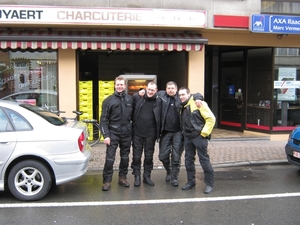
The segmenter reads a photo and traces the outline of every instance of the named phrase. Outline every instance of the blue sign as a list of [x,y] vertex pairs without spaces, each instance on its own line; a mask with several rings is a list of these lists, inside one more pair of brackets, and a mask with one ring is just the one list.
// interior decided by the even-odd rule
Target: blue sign
[[251,16],[250,23],[250,29],[252,32],[265,33],[270,33],[289,34],[300,34],[300,16],[285,16],[275,15],[259,14],[255,14]]

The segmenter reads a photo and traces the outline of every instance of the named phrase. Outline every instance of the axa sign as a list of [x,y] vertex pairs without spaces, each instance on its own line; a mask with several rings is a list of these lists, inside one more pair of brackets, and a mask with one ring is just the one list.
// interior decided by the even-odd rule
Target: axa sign
[[291,34],[300,34],[300,16],[292,16],[276,15],[272,15],[256,14],[251,16],[250,23],[250,29],[252,32],[269,33]]

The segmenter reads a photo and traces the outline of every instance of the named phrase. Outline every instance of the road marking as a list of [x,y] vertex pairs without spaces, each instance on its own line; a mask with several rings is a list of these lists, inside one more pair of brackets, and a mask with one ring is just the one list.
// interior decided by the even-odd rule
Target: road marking
[[31,203],[25,202],[27,203],[10,203],[0,204],[0,208],[19,208],[52,207],[74,207],[97,206],[108,206],[131,205],[154,204],[162,204],[185,203],[209,202],[226,201],[250,200],[259,199],[281,198],[294,197],[300,197],[300,192],[295,193],[283,193],[273,194],[255,195],[233,196],[216,197],[198,198],[171,199],[165,199],[143,200],[139,200],[117,201],[106,201],[84,202],[67,202]]

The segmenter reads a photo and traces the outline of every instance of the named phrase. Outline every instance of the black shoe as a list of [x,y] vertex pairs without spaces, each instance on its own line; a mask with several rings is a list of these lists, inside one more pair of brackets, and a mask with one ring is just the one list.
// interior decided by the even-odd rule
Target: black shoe
[[209,194],[213,191],[213,187],[208,185],[206,185],[204,192],[205,194]]
[[156,185],[154,183],[150,178],[151,177],[147,177],[145,178],[144,176],[143,183],[147,184],[151,186],[152,186]]
[[119,180],[118,184],[124,187],[129,187],[130,185],[127,181],[126,176],[121,176],[120,178],[119,176]]
[[171,175],[169,174],[167,174],[165,178],[165,179],[166,182],[170,182],[171,178]]
[[175,179],[171,181],[171,185],[175,187],[178,187],[179,185],[178,181],[179,180]]
[[136,187],[140,186],[141,180],[140,176],[139,175],[135,175],[134,178],[134,186]]
[[102,191],[108,191],[110,188],[111,187],[111,183],[110,182],[106,182],[103,184]]
[[192,184],[186,183],[182,188],[182,190],[187,190],[192,189],[195,185],[196,184]]

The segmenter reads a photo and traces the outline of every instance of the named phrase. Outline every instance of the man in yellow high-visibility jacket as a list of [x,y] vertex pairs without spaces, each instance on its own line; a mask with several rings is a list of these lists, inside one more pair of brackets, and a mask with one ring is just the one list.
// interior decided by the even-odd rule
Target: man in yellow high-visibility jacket
[[192,188],[196,185],[195,172],[195,161],[196,149],[199,159],[200,163],[204,172],[204,181],[206,185],[204,192],[206,194],[212,193],[214,186],[214,172],[207,152],[208,140],[214,127],[215,123],[215,117],[206,102],[199,100],[195,101],[188,88],[182,86],[179,90],[179,97],[181,101],[182,105],[181,112],[181,127],[184,139],[185,155],[185,165],[187,173],[188,182],[182,187],[182,190],[187,190]]

